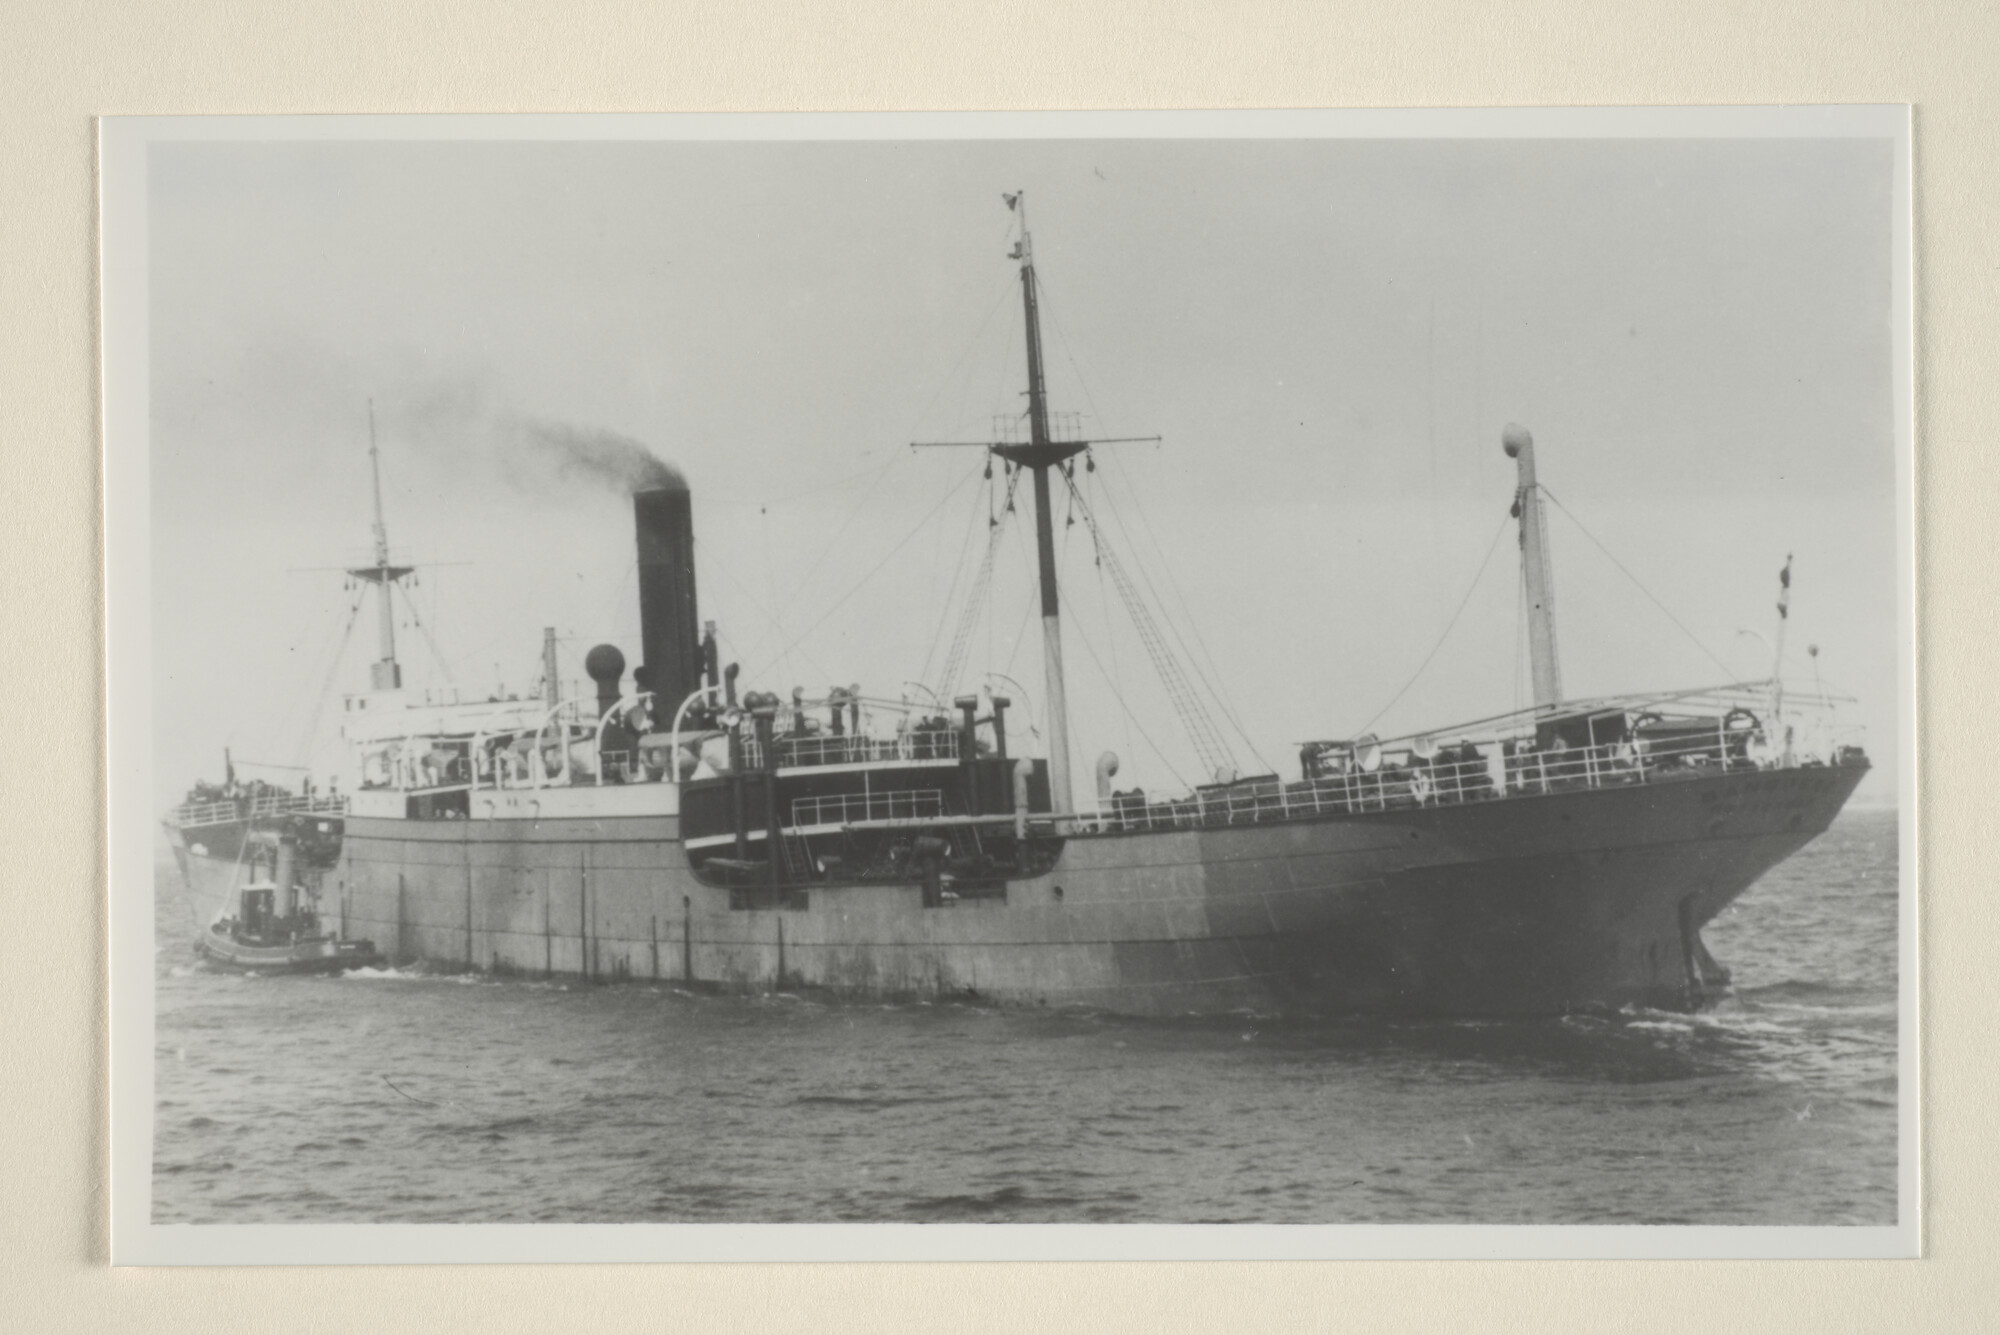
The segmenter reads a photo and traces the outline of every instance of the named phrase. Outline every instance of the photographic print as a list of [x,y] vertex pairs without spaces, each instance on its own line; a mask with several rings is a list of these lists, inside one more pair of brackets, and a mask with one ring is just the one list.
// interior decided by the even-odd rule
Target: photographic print
[[[561,1259],[964,1255],[1908,1254],[1913,1248],[1907,111],[1897,107],[1790,111],[109,121],[105,141],[116,1227],[119,1260]],[[606,1225],[520,1232],[492,1251],[478,1225]]]

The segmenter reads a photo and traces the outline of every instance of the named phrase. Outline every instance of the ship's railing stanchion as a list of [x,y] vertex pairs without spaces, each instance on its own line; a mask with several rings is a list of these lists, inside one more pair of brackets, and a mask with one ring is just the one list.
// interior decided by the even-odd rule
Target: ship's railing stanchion
[[[543,757],[545,747],[543,739],[550,725],[567,706],[568,702],[563,701],[549,708],[542,716],[537,726],[533,747],[529,757],[531,788],[538,790],[545,786],[548,778],[546,762]],[[566,783],[568,775],[568,747],[565,739],[560,751],[561,765],[560,776]]]
[[942,790],[930,789],[861,794],[841,794],[795,798],[793,805],[793,822],[795,827],[900,819],[943,818],[945,814]]
[[[668,770],[668,781],[677,786],[681,783],[679,760],[681,727],[690,705],[697,701],[720,695],[723,688],[720,684],[700,689],[686,697],[677,708],[670,729],[671,747]],[[751,770],[761,768],[761,755],[758,764],[750,765]],[[751,744],[746,744],[746,751]]]
[[[814,733],[799,735],[779,735],[774,741],[781,744],[781,762],[784,768],[800,768],[851,763],[878,763],[895,761],[946,762],[958,760],[961,750],[957,732],[911,730],[892,738]],[[761,768],[762,747],[753,739],[746,739],[743,744],[749,768]]]
[[471,791],[479,791],[482,786],[482,760],[493,788],[500,789],[503,764],[497,750],[489,755],[486,748],[489,734],[484,727],[475,732],[468,746],[468,757],[471,768]]
[[[630,709],[654,697],[651,691],[638,691],[620,698],[614,706],[600,715],[594,734],[592,754],[597,757],[595,784],[600,786],[604,783],[606,771],[610,768],[609,759],[604,750],[604,735],[612,719],[623,715]],[[632,752],[617,752],[621,766],[630,760]],[[705,688],[700,694],[716,688]]]

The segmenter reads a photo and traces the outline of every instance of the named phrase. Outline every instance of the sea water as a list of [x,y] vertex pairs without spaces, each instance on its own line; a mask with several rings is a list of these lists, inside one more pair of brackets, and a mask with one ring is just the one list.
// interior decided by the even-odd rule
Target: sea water
[[1856,810],[1750,890],[1704,934],[1736,979],[1734,998],[1700,1016],[1650,1012],[1528,1021],[1287,1021],[1257,1016],[1165,1021],[977,1006],[698,995],[668,985],[549,983],[378,969],[320,978],[243,976],[208,970],[191,956],[189,917],[170,858],[158,868],[153,1216],[158,1222],[917,1221],[1064,1222],[1887,1224],[1897,1217],[1897,816]]

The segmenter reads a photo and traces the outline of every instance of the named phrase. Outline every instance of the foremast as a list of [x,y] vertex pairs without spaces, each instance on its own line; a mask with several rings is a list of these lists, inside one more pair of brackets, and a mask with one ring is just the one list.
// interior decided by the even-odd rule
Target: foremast
[[368,407],[369,445],[373,493],[373,564],[348,569],[346,573],[352,578],[375,586],[377,598],[379,657],[370,667],[370,688],[379,692],[400,690],[402,682],[400,665],[396,657],[392,589],[414,571],[414,567],[392,565],[384,517],[380,468],[372,399]]

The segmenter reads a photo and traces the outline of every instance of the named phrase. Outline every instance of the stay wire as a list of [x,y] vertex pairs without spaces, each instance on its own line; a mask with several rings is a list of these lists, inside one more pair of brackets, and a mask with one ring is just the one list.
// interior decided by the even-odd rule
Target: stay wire
[[982,338],[994,315],[1011,293],[1011,283],[1001,285],[996,296],[972,337],[962,350],[952,367],[940,381],[931,398],[917,415],[911,434],[916,435],[915,427],[920,426],[943,395]]
[[[1091,531],[1101,610],[1107,630],[1107,640],[1113,676],[1120,673],[1116,644],[1117,638],[1111,615],[1110,594],[1106,587],[1106,578],[1103,567],[1101,547],[1095,528]],[[1131,726],[1128,720],[1125,729],[1124,743],[1127,751],[1131,751]],[[1086,486],[1091,475],[1087,474]]]
[[[1184,638],[1177,636],[1181,647],[1178,655],[1168,643],[1139,589],[1108,542],[1100,541],[1098,550],[1145,646],[1195,747],[1210,770],[1237,769],[1236,759],[1180,665],[1184,657],[1228,719],[1228,709],[1211,682],[1207,679]],[[1272,768],[1239,725],[1236,730],[1255,759],[1268,771]],[[1148,579],[1147,586],[1164,614],[1165,604]],[[1085,519],[1097,534],[1095,519],[1086,506]]]
[[1026,639],[1026,631],[1036,609],[1034,597],[1023,601],[1022,614],[1010,645],[1009,656],[1002,670],[1002,675],[1010,675],[1020,650]]
[[[1204,658],[1217,679],[1223,676],[1201,632],[1199,621],[1193,615],[1172,568],[1142,506],[1137,506],[1135,489],[1135,505],[1164,573],[1194,640],[1192,648],[1176,621],[1168,619],[1168,625],[1220,712],[1243,741],[1250,752],[1267,771],[1273,768],[1263,757],[1224,694],[1217,689],[1201,665]],[[1106,422],[1071,347],[1060,317],[1059,303],[1052,298],[1045,280],[1038,282],[1048,319],[1094,418],[1103,426]],[[1137,556],[1139,547],[1125,524],[1115,498],[1107,489],[1104,497]],[[1151,579],[1148,563],[1140,562],[1140,574],[1164,614],[1167,606]]]
[[[825,567],[826,559],[839,544],[874,497],[876,489],[887,474],[904,456],[904,450],[891,450],[886,462],[874,472],[867,487],[851,508],[839,527],[825,545],[805,567],[805,576],[795,586],[779,610],[781,616],[789,614],[804,596],[812,576]],[[768,507],[774,502],[767,502],[760,506],[760,516],[768,520]]]
[[455,681],[448,661],[419,612],[415,599],[398,584],[394,584],[409,611],[411,619],[421,633],[432,654],[435,664],[443,674],[447,685],[455,685]]
[[[866,505],[875,488],[904,453],[895,449],[881,468],[869,474],[857,474],[822,487],[796,493],[764,504],[778,504],[843,485],[859,476],[869,476],[869,485],[827,545],[807,567],[808,575],[823,568],[826,557],[841,540]],[[940,380],[930,399],[916,415],[910,434],[916,435],[916,425],[921,423],[943,395],[982,338],[994,315],[1008,295],[1008,290],[1003,284],[972,336],[966,343],[949,371]],[[780,611],[788,614],[806,590],[803,580]]]
[[[702,570],[715,569],[755,608],[780,635],[784,634],[782,625],[745,582],[735,575],[726,564],[716,559],[714,552],[703,546],[697,536],[694,542]],[[768,634],[767,629],[748,651],[736,654],[737,660],[746,662],[761,649]],[[800,655],[819,674],[831,677],[820,663],[801,647]]]
[[[1194,617],[1165,552],[1142,506],[1138,504],[1134,503],[1140,522],[1153,547],[1170,589],[1175,593],[1182,620],[1188,624],[1194,643],[1190,646],[1188,637],[1182,634],[1179,621],[1168,617],[1167,624],[1195,672],[1226,720],[1237,733],[1253,756],[1268,771],[1274,768],[1260,753],[1225,695],[1215,685],[1201,664],[1206,658],[1208,667],[1219,678],[1222,674],[1201,633],[1199,621]],[[1125,521],[1115,495],[1107,486],[1105,495],[1108,507],[1135,554],[1139,553],[1139,545]],[[1151,578],[1149,563],[1141,561],[1140,575],[1164,615],[1168,605]]]
[[1078,638],[1083,644],[1100,674],[1105,679],[1113,697],[1130,726],[1135,729],[1179,785],[1184,789],[1192,787],[1174,765],[1165,753],[1146,731],[1127,704],[1115,681],[1108,675],[1089,638],[1078,624],[1077,628]]
[[[868,468],[862,469],[827,482],[808,487],[767,500],[763,504],[775,506],[789,504],[793,502],[847,487],[858,481],[875,478],[883,469],[871,464]],[[892,453],[892,460],[895,455],[897,451]]]
[[1636,587],[1705,655],[1721,669],[1727,679],[1734,679],[1735,675],[1725,662],[1715,654],[1684,624],[1627,568],[1609,550],[1546,486],[1540,486],[1541,491],[1614,566]]
[[[962,673],[983,606],[990,600],[991,581],[997,554],[1005,533],[1008,509],[1003,509],[998,520],[991,523],[986,553],[968,588],[966,600],[937,684],[936,694],[941,698],[950,697]],[[1007,496],[1010,506],[1019,472],[1010,476]],[[992,659],[993,650],[989,617],[988,662]]]
[[[979,532],[979,505],[976,499],[967,518],[963,535],[955,545],[956,552],[952,569],[941,601],[936,604],[937,611],[933,619],[934,629],[927,641],[925,657],[913,681],[927,686],[931,679],[931,670],[941,650],[949,655],[947,626],[952,609],[958,605],[961,577],[965,575]],[[993,484],[988,478],[984,506],[987,512],[986,532],[990,541],[993,526],[991,493]]]
[[[293,761],[306,759],[310,744],[311,726],[304,737],[297,737],[290,729],[301,716],[316,712],[323,695],[312,695],[310,686],[320,664],[328,664],[328,676],[338,665],[352,619],[358,611],[360,595],[356,595],[355,606],[347,608],[345,617],[329,616],[318,628],[319,634],[307,659],[316,670],[301,680],[294,691],[285,697],[282,710],[269,717],[268,725],[258,729],[259,735],[284,735],[297,743],[289,748],[280,747],[279,751]],[[329,650],[334,654],[331,660],[326,657]],[[341,601],[346,602],[344,589]]]
[[803,642],[858,592],[898,554],[944,507],[966,484],[979,474],[984,461],[981,465],[976,465],[956,484],[865,574],[844,593],[827,607],[820,617],[795,637],[782,653],[787,656],[792,649],[797,647],[804,656]]
[[1387,703],[1383,706],[1356,732],[1355,736],[1366,735],[1381,718],[1396,705],[1423,674],[1446,642],[1477,589],[1512,516],[1504,514],[1487,548],[1485,556],[1439,638],[1411,676]]
[[335,648],[326,675],[293,757],[309,762],[313,754],[313,744],[325,702],[331,692],[366,593],[358,592],[350,606],[338,643]]
[[[1196,693],[1141,594],[1110,545],[1105,543],[1092,515],[1086,507],[1085,519],[1098,543],[1097,550],[1123,600],[1134,627],[1203,766],[1215,773],[1237,769],[1235,758]],[[1069,485],[1070,494],[1078,499],[1073,481]]]
[[[964,536],[958,545],[958,552],[936,620],[936,628],[927,646],[926,656],[915,681],[928,684],[932,665],[936,661],[939,650],[946,645],[945,634],[948,615],[958,598],[960,577],[964,574],[979,531],[979,506],[975,505],[969,518]],[[990,545],[998,521],[993,513],[992,480],[988,479],[985,498],[987,517],[986,530]]]

